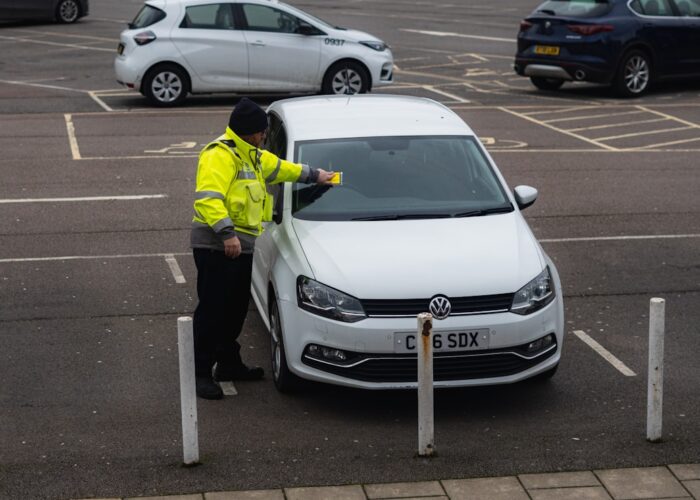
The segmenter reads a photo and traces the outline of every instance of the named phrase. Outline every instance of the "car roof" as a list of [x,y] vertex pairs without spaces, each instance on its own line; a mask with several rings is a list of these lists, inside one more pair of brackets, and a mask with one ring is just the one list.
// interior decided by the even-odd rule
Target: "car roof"
[[[147,0],[146,3],[151,4],[162,6],[179,5],[183,4],[188,5],[208,4],[217,3],[210,0]],[[279,0],[245,0],[249,3],[268,4],[277,5],[281,3]],[[228,3],[237,3],[242,0],[222,0],[223,2]]]
[[469,126],[449,108],[431,99],[407,96],[377,95],[354,95],[350,96],[318,96],[294,98],[277,101],[267,109],[279,115],[285,123],[288,137],[293,140],[311,140],[335,138],[383,136],[440,135],[475,135]]

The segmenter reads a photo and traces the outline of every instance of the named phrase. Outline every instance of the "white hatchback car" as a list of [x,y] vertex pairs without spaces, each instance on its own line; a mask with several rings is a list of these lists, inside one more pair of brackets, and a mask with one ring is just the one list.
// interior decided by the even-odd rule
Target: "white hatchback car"
[[557,270],[528,227],[520,211],[534,202],[538,192],[532,187],[518,186],[511,193],[498,169],[472,130],[453,111],[429,99],[380,95],[294,98],[275,102],[269,107],[270,127],[266,148],[284,158],[343,173],[341,186],[286,184],[275,195],[275,217],[255,244],[252,293],[259,312],[271,333],[273,379],[280,390],[292,388],[297,377],[330,383],[370,389],[410,388],[417,386],[416,316],[427,311],[434,313],[434,380],[437,387],[509,383],[535,376],[548,377],[555,373],[561,356],[564,328],[562,292]]
[[275,0],[148,0],[127,29],[121,33],[115,63],[116,81],[142,93],[156,106],[171,106],[180,104],[188,94],[224,92],[265,93],[280,92],[342,94],[364,93],[375,87],[391,83],[393,76],[393,56],[387,45],[376,37],[362,32],[332,26],[302,11]]

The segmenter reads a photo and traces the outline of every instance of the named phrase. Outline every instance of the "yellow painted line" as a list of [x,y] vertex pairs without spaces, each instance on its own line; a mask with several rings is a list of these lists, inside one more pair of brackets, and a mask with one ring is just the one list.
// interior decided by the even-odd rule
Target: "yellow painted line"
[[460,103],[467,103],[471,102],[470,100],[463,98],[447,92],[441,90],[429,85],[424,85],[423,87],[424,89],[454,100]]
[[113,112],[114,110],[105,103],[93,92],[89,92],[88,95],[99,105],[108,112]]
[[637,106],[638,109],[661,116],[665,117],[672,120],[685,124],[693,128],[700,128],[700,124],[692,122],[676,117],[672,115],[651,109],[644,106]]
[[685,127],[680,127],[640,132],[625,134],[621,135],[604,137],[596,138],[593,140],[602,141],[616,140],[618,139],[634,137],[664,133],[691,129],[694,127],[683,126]]
[[582,106],[566,107],[558,109],[553,109],[534,111],[535,112],[522,113],[528,116],[543,114],[563,113],[564,112],[575,111],[583,109],[588,109],[595,108],[595,106],[585,105],[587,106]]
[[80,160],[81,156],[77,140],[75,133],[75,128],[73,123],[71,114],[65,114],[64,117],[66,124],[69,142],[73,160]]
[[534,118],[508,109],[504,107],[500,107],[500,109],[505,112],[545,127],[555,131],[575,138],[607,150],[615,150],[618,149],[577,134],[558,128],[547,123]]
[[618,113],[611,113],[601,114],[582,116],[575,116],[571,117],[559,118],[551,120],[546,120],[542,122],[546,123],[550,123],[566,121],[579,120],[610,117],[618,116],[622,115],[639,114],[643,113],[645,111],[636,110],[638,111],[630,111]]
[[[695,138],[687,139],[655,144],[642,147],[638,148],[645,151],[649,150],[646,148],[657,148],[661,147],[687,143],[693,142],[700,141],[700,137]],[[681,152],[681,150],[677,150],[671,149],[670,151],[676,151]]]
[[587,130],[594,130],[601,129],[618,127],[632,125],[651,123],[662,121],[668,121],[668,118],[660,118],[654,119],[647,120],[626,122],[620,123],[601,125],[592,126],[588,127],[583,127],[571,129],[567,129],[568,131],[575,132]]

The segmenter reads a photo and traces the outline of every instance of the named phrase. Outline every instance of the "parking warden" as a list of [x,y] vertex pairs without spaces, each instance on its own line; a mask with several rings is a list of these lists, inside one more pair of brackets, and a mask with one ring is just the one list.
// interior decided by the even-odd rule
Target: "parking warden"
[[247,98],[242,98],[232,112],[225,133],[205,147],[200,154],[196,180],[196,188],[191,236],[191,245],[197,270],[197,290],[199,302],[194,313],[194,335],[196,387],[198,397],[209,399],[223,398],[222,390],[215,381],[258,380],[263,378],[264,372],[261,367],[248,367],[242,362],[238,339],[249,307],[253,250],[256,237],[263,232],[262,222],[272,219],[273,200],[265,186],[269,183],[295,182],[329,184],[334,173],[283,160],[259,147],[264,141],[269,121],[264,110]]

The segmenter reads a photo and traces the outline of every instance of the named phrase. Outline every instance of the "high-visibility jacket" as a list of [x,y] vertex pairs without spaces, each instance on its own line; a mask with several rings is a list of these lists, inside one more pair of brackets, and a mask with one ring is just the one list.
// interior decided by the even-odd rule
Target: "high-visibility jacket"
[[318,171],[307,166],[286,161],[267,151],[256,148],[243,140],[227,127],[225,134],[206,146],[200,154],[196,180],[196,188],[191,238],[191,247],[223,249],[223,241],[235,235],[251,240],[262,233],[262,222],[272,220],[273,199],[267,191],[266,185],[287,182],[315,182]]

